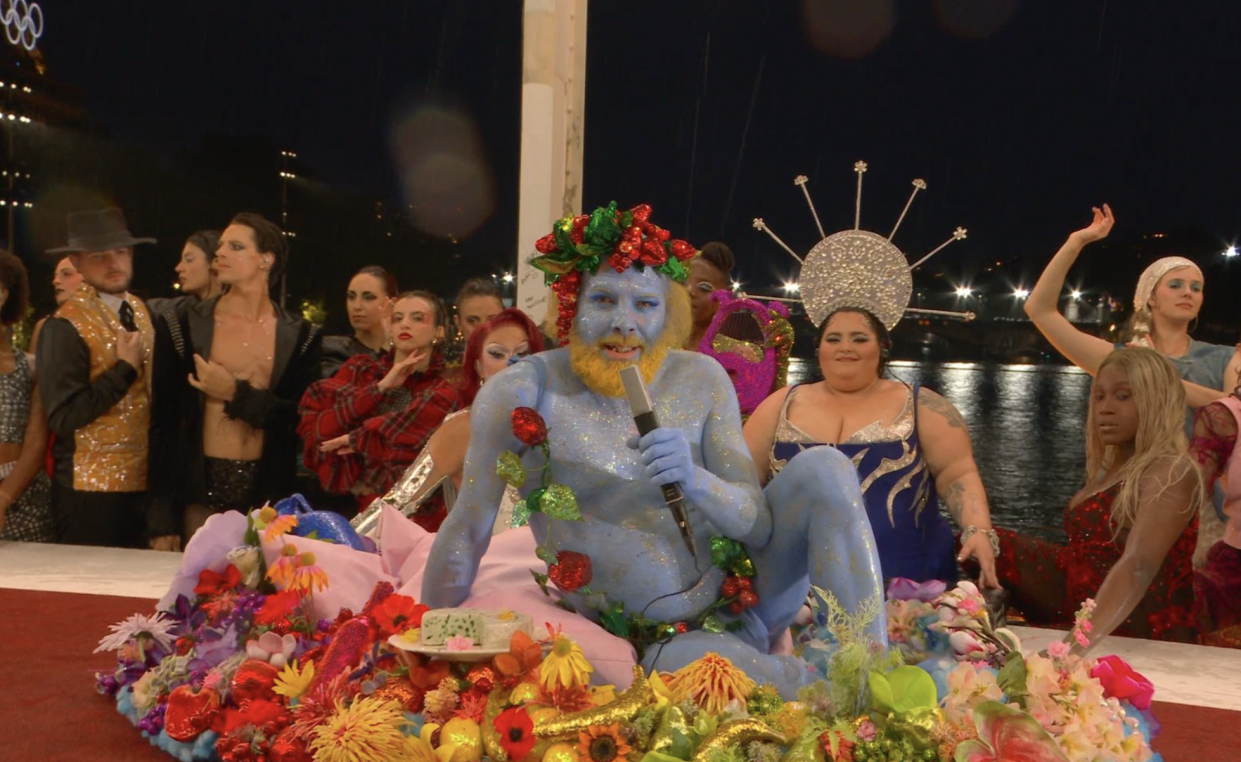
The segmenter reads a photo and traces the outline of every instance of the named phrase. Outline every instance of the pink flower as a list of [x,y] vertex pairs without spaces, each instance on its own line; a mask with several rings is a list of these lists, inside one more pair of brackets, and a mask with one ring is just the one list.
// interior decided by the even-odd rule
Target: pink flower
[[962,612],[969,614],[974,614],[983,609],[982,606],[975,600],[971,598],[965,598],[960,603],[958,607]]
[[248,658],[269,663],[278,670],[286,666],[296,647],[297,639],[291,634],[280,635],[273,631],[268,631],[255,640],[250,641],[245,645]]
[[873,721],[866,719],[857,726],[856,730],[856,734],[859,740],[865,742],[873,741],[877,735],[878,731],[877,727]]
[[1090,646],[1090,641],[1080,629],[1074,629],[1073,635],[1077,643],[1084,648]]
[[1100,658],[1090,672],[1090,676],[1099,680],[1107,697],[1131,702],[1137,709],[1144,710],[1149,709],[1154,692],[1153,684],[1146,678],[1132,669],[1130,665],[1118,656],[1109,655]]
[[471,638],[463,636],[454,636],[447,639],[445,649],[449,651],[466,651],[470,650],[474,647],[474,643]]
[[1047,651],[1048,655],[1053,658],[1060,659],[1067,657],[1070,651],[1070,648],[1068,644],[1062,641],[1055,641],[1048,646]]
[[959,656],[966,656],[977,653],[981,654],[985,652],[985,648],[980,641],[968,632],[962,631],[954,631],[949,634],[949,641],[955,653]]

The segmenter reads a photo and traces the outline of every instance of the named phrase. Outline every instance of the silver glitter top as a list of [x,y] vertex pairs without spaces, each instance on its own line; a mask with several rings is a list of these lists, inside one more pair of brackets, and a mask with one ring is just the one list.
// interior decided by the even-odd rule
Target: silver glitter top
[[890,330],[899,322],[912,294],[912,279],[905,255],[893,244],[882,236],[865,230],[845,230],[826,237],[813,247],[806,258],[799,279],[800,292],[808,314],[814,325],[818,325],[831,313],[843,307],[861,308],[871,312]]

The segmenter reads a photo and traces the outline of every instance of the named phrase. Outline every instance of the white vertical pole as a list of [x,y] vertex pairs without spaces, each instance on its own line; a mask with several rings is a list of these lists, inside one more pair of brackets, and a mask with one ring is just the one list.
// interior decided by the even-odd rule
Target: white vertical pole
[[536,254],[533,243],[551,230],[553,221],[581,210],[583,165],[587,0],[524,0],[522,112],[517,255],[517,305],[538,323],[543,321],[547,308],[547,289],[543,283],[543,274],[526,263]]

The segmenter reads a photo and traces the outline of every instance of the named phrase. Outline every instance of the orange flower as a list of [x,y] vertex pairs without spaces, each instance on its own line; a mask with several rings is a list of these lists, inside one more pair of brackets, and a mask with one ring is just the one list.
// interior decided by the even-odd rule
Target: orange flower
[[303,591],[307,593],[325,590],[328,586],[328,580],[326,572],[316,564],[316,559],[313,553],[303,553],[298,559],[298,565],[290,589]]
[[586,730],[580,732],[578,744],[576,748],[583,762],[613,762],[617,759],[626,757],[633,749],[621,738],[619,722],[608,726],[593,725]]
[[292,582],[298,567],[297,548],[292,543],[288,543],[282,548],[280,557],[268,569],[266,576],[277,588],[288,588]]
[[667,681],[669,689],[677,701],[691,700],[700,708],[712,715],[721,713],[731,701],[736,700],[743,703],[756,687],[755,682],[727,659],[713,652],[709,652],[700,659],[680,669]]
[[279,537],[289,532],[298,525],[298,519],[296,515],[291,514],[277,517],[268,524],[264,534],[264,540],[269,543],[273,542]]
[[540,646],[526,633],[519,631],[514,633],[510,641],[510,648],[508,653],[495,656],[494,663],[496,670],[507,677],[519,678],[529,673],[538,667],[542,660],[542,651]]

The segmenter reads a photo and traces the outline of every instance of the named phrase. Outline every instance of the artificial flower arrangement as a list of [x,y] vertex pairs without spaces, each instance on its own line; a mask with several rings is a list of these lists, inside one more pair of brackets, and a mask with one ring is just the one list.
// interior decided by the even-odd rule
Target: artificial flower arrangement
[[[300,553],[288,536],[298,520],[265,508],[250,515],[245,545],[230,551],[222,571],[203,570],[191,597],[181,595],[169,611],[133,617],[113,627],[99,649],[118,651],[118,667],[98,676],[98,686],[151,743],[182,760],[317,762],[619,762],[873,762],[1043,760],[1143,762],[1152,756],[1137,719],[1150,702],[1151,686],[1116,657],[1085,661],[1058,645],[1045,656],[1022,657],[1014,635],[991,627],[977,589],[968,583],[932,596],[893,598],[887,606],[893,650],[881,649],[861,634],[885,610],[878,600],[846,613],[828,591],[816,590],[819,604],[801,652],[824,678],[803,689],[796,701],[787,701],[715,653],[668,675],[636,669],[631,687],[591,686],[592,667],[576,643],[551,629],[542,643],[518,631],[505,652],[476,663],[417,655],[389,644],[417,643],[426,607],[380,583],[361,612],[342,610],[334,620],[311,621],[311,601],[329,582],[311,554]],[[284,544],[276,561],[267,567],[259,550],[259,537]],[[1074,631],[1080,641],[1089,635],[1088,609]],[[448,649],[468,652],[473,644],[461,641]]]

